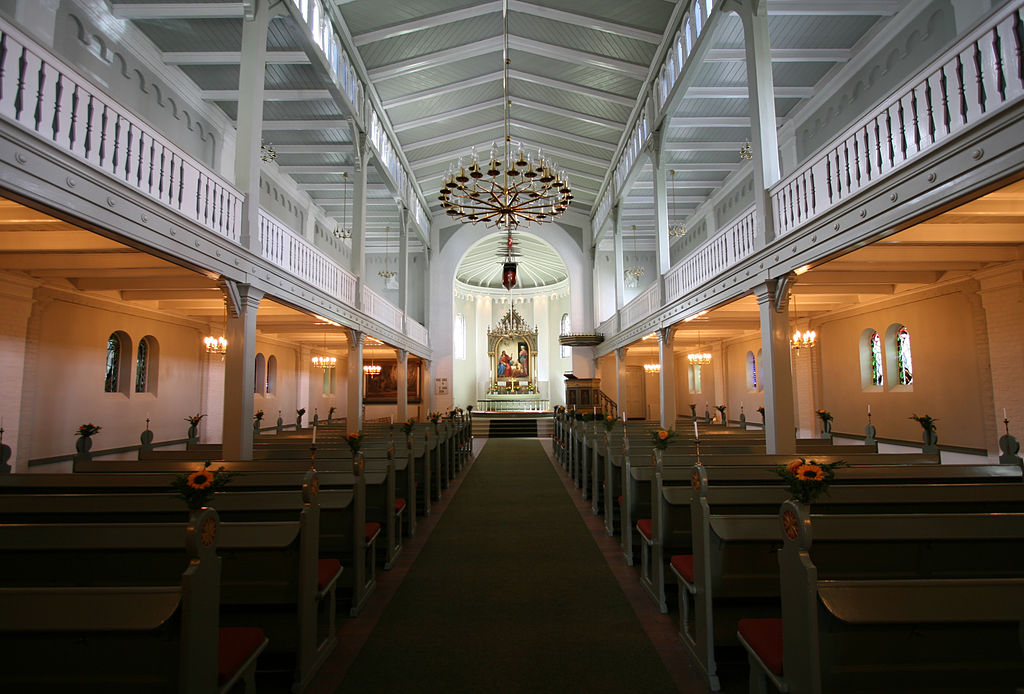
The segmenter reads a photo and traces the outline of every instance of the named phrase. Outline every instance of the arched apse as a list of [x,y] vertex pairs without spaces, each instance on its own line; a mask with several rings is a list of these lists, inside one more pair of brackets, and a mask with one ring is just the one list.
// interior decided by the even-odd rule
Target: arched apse
[[[469,225],[460,225],[451,233],[432,260],[430,268],[431,279],[430,320],[431,349],[432,355],[431,378],[443,378],[453,385],[453,339],[454,301],[453,287],[458,266],[468,251],[482,239],[493,238],[496,247],[502,232]],[[572,233],[557,223],[549,222],[540,226],[513,232],[518,235],[532,235],[543,239],[558,253],[568,269],[571,323],[576,331],[593,331],[593,291],[590,252],[584,250]],[[476,403],[465,401],[471,394],[467,392],[457,393],[451,386],[446,394],[433,393],[433,409],[442,409]],[[579,377],[592,377],[594,369],[593,359],[580,354],[581,349],[573,349],[573,370]],[[520,262],[529,263],[529,258],[523,258]]]

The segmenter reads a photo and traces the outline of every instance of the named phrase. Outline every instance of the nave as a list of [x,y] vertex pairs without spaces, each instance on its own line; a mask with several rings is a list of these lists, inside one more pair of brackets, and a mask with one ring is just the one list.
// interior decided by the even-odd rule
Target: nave
[[586,523],[590,508],[573,501],[571,480],[554,462],[551,444],[547,439],[476,439],[474,459],[427,520],[421,520],[418,537],[411,540],[397,566],[379,577],[378,590],[363,614],[340,626],[338,649],[310,690],[311,694],[338,692],[562,692],[580,690],[599,692],[705,692],[705,687],[692,669],[670,618],[659,614],[642,594],[635,569],[623,565],[616,541],[606,536],[599,522]]

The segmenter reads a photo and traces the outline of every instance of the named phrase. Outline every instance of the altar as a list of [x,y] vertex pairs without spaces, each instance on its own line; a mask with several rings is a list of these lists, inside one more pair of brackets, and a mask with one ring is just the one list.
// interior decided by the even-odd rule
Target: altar
[[537,383],[537,361],[538,331],[536,327],[531,328],[512,306],[494,328],[488,327],[488,356],[490,367],[490,383],[487,389],[487,397],[496,396],[511,396],[511,403],[519,396],[533,396],[534,401],[540,398]]

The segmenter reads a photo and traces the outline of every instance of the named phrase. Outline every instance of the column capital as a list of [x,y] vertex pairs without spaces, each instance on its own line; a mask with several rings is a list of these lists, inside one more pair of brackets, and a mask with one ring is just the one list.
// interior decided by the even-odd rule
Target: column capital
[[619,347],[614,350],[616,356],[620,361],[625,360],[627,352],[627,347]]
[[239,318],[245,311],[258,309],[260,302],[265,295],[263,291],[248,284],[239,283],[230,279],[222,278],[219,283],[224,296],[225,302],[229,315],[234,318]]
[[399,362],[408,360],[409,352],[408,350],[400,348],[396,348],[396,356]]
[[779,278],[768,280],[752,289],[759,305],[770,304],[773,310],[777,313],[785,312],[788,308],[791,287],[795,282],[795,275],[790,273]]
[[678,327],[673,325],[671,326],[660,328],[656,330],[657,338],[660,344],[671,344]]
[[364,345],[366,336],[366,332],[353,328],[345,328],[347,337],[351,348],[360,347]]

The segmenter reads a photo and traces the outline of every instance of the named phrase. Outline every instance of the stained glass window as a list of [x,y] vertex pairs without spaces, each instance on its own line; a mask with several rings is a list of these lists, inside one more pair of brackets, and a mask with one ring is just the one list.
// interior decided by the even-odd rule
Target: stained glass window
[[747,352],[747,358],[748,380],[749,389],[754,390],[758,389],[758,365],[753,352]]
[[121,348],[121,341],[116,333],[109,336],[108,340],[106,354],[106,360],[104,392],[118,392],[119,378],[119,371]]
[[137,351],[136,366],[135,392],[139,393],[143,393],[147,391],[147,380],[149,364],[148,362],[149,350],[148,340],[144,338],[139,343]]
[[266,373],[266,359],[262,353],[257,353],[255,360],[253,391],[256,394],[263,394],[265,385]]
[[913,371],[909,332],[903,325],[897,330],[896,343],[896,353],[898,376],[898,383],[901,385],[911,385],[913,382]]
[[869,338],[871,377],[871,385],[876,386],[882,386],[884,381],[881,343],[881,339],[877,331],[873,331]]

